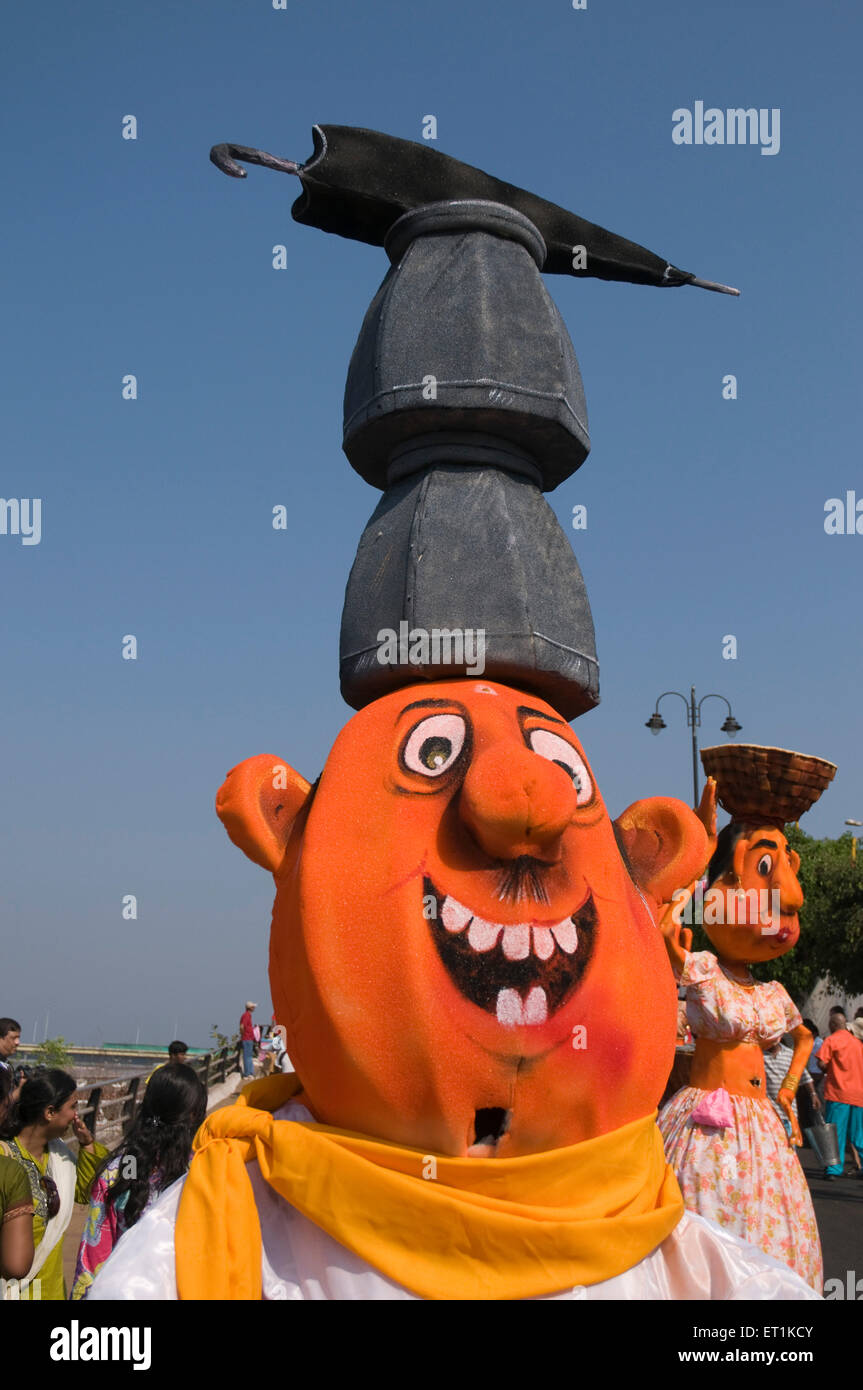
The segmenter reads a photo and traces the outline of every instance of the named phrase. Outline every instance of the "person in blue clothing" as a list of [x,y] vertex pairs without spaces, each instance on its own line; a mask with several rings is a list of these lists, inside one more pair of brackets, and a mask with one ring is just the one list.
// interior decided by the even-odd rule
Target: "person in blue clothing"
[[815,1063],[822,1044],[823,1038],[815,1021],[810,1018],[804,1020],[804,1025],[813,1035],[812,1047],[806,1063],[806,1069],[812,1078],[817,1098],[821,1101],[823,1088],[823,1073]]

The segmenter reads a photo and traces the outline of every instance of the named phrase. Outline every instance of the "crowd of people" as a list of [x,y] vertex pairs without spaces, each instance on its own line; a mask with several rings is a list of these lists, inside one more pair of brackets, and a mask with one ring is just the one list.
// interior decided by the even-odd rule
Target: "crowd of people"
[[[188,1045],[177,1038],[168,1047],[168,1062],[154,1069],[146,1079],[143,1100],[121,1142],[111,1150],[97,1142],[78,1114],[78,1085],[74,1077],[60,1068],[23,1068],[14,1064],[21,1031],[18,1021],[0,1017],[0,1298],[61,1300],[67,1297],[63,1271],[63,1243],[76,1203],[89,1205],[69,1298],[82,1300],[122,1235],[137,1222],[156,1197],[185,1173],[191,1159],[193,1138],[207,1113],[207,1090],[188,1061]],[[77,1154],[63,1139],[70,1131],[77,1143]],[[252,1056],[244,1075],[254,1075]],[[243,1019],[257,1006],[247,1002]]]
[[822,1039],[811,1019],[808,1024],[813,1034],[813,1045],[809,1063],[810,1072],[815,1062],[823,1080],[824,1120],[836,1126],[839,1160],[824,1169],[824,1178],[834,1181],[844,1174],[846,1146],[850,1148],[856,1178],[863,1178],[863,1008],[858,1008],[850,1025],[842,1006],[834,1005],[830,1011],[827,1037]]
[[[207,1090],[187,1061],[189,1048],[181,1039],[170,1042],[167,1064],[158,1067],[147,1077],[143,1100],[126,1135],[112,1151],[96,1141],[78,1114],[78,1084],[70,1074],[57,1068],[25,1069],[15,1066],[14,1056],[20,1040],[20,1025],[9,1017],[0,1019],[0,1271],[5,1287],[14,1280],[16,1299],[64,1299],[63,1240],[76,1202],[90,1204],[79,1248],[70,1299],[82,1300],[119,1240],[166,1188],[184,1175],[190,1161],[194,1136],[207,1114]],[[856,1177],[863,1177],[863,1007],[849,1024],[844,1010],[836,1004],[831,1010],[825,1038],[811,1019],[803,1020],[814,1040],[797,1096],[804,1128],[819,1114],[836,1128],[840,1160],[824,1171],[831,1181],[844,1174],[846,1149],[850,1149]],[[256,1003],[247,1001],[239,1024],[243,1079],[254,1076],[254,1054],[260,1055],[264,1072],[290,1067],[281,1030],[275,1024],[259,1029],[252,1021]],[[764,1052],[768,1094],[787,1132],[790,1124],[776,1097],[792,1051],[787,1037]],[[77,1143],[77,1155],[63,1140],[70,1129]]]

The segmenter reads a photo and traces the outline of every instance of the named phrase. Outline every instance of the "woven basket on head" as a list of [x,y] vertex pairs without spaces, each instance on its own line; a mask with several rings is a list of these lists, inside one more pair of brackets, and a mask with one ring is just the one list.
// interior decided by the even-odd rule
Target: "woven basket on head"
[[815,803],[836,774],[836,765],[823,759],[779,748],[750,745],[725,744],[701,749],[701,759],[706,775],[717,780],[717,802],[738,822],[764,821],[780,824],[796,821]]

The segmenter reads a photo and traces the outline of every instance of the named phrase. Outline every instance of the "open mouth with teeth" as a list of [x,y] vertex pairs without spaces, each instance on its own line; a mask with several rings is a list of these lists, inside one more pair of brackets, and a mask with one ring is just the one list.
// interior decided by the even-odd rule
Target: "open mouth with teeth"
[[460,993],[481,1009],[496,1016],[502,1026],[542,1025],[564,1005],[584,974],[592,954],[597,914],[590,892],[576,912],[555,922],[530,921],[514,925],[502,925],[476,915],[453,897],[442,894],[426,876],[423,890],[426,897],[433,896],[438,910],[431,923],[434,941],[443,964]]

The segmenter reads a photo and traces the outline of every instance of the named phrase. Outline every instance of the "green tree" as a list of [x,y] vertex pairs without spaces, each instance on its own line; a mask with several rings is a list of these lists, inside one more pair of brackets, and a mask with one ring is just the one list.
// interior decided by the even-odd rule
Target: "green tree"
[[71,1064],[68,1052],[68,1045],[63,1035],[45,1040],[36,1048],[36,1054],[38,1058],[38,1064],[47,1068],[67,1069]]
[[851,995],[863,992],[863,859],[852,860],[852,836],[847,833],[835,839],[814,839],[796,827],[787,827],[788,842],[801,858],[800,878],[806,901],[800,914],[801,936],[795,951],[770,966],[769,977],[781,979],[789,992],[799,997],[807,993],[821,977],[827,977],[831,985]]
[[214,1044],[214,1050],[218,1052],[227,1047],[232,1050],[238,1045],[239,1039],[239,1031],[235,1032],[232,1036],[228,1036],[220,1031],[218,1025],[212,1025],[211,1034]]

